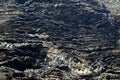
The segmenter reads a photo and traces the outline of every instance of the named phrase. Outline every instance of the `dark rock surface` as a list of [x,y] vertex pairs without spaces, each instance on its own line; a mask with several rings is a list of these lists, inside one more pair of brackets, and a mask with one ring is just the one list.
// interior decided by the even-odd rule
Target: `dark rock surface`
[[98,0],[1,0],[0,3],[0,61],[0,80],[79,80],[83,79],[88,80],[93,80],[100,79],[105,76],[108,79],[120,79],[120,54],[119,48],[120,44],[119,37],[120,17],[117,13],[116,15],[111,13],[112,12],[110,7],[106,6],[105,2]]

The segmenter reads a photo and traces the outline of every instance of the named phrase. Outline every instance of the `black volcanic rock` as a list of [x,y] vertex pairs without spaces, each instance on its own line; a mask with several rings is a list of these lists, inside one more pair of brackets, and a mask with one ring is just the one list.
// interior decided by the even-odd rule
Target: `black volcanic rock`
[[[44,80],[48,79],[51,80],[56,79],[61,80],[91,79],[99,79],[99,77],[104,77],[104,74],[108,78],[114,79],[118,79],[120,71],[119,70],[119,62],[120,58],[119,52],[115,52],[114,49],[119,49],[119,31],[118,31],[120,20],[119,15],[115,15],[111,14],[111,10],[109,10],[103,2],[98,0],[1,0],[0,3],[0,30],[1,34],[0,43],[0,65],[1,67],[0,76],[1,79],[14,79],[25,80]],[[4,75],[5,74],[4,70],[8,70],[7,74],[11,74],[10,78]],[[18,73],[15,72],[17,69]],[[12,70],[12,74],[10,73]]]

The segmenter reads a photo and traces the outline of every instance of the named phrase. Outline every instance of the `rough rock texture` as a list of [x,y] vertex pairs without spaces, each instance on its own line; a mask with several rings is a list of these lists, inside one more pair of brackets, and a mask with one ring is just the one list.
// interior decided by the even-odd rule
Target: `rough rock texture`
[[120,43],[119,38],[120,16],[117,14],[112,14],[111,8],[107,8],[103,1],[97,0],[1,0],[0,3],[0,42],[0,80],[79,80],[83,79],[87,80],[91,79],[92,80],[100,79],[105,76],[107,79],[120,79],[120,53],[119,49]]
[[120,6],[120,0],[103,0],[103,3],[107,5],[106,6],[111,12],[111,14],[118,15],[120,15],[120,9],[119,4]]

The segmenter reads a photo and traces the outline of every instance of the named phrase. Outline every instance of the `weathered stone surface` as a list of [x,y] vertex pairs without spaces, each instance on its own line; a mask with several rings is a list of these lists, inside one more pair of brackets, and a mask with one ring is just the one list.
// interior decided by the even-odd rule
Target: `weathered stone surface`
[[120,55],[118,50],[120,45],[119,37],[120,17],[116,12],[113,15],[111,9],[108,2],[107,7],[104,1],[98,0],[1,0],[0,3],[0,61],[0,80],[76,80],[83,79],[87,80],[92,79],[90,80],[99,79],[105,77],[108,79],[120,79]]

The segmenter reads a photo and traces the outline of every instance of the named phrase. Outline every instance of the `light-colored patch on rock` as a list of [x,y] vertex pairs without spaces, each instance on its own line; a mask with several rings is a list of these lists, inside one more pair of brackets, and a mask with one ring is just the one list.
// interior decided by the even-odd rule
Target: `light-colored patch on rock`
[[52,42],[42,41],[43,48],[44,47],[45,47],[49,48],[53,46],[53,43]]
[[45,33],[41,34],[28,34],[29,37],[36,37],[45,39],[50,38],[48,37],[50,36]]
[[60,50],[58,46],[52,46],[54,47],[50,47],[48,51],[48,53],[60,53],[58,54],[62,53],[63,50],[61,48]]

